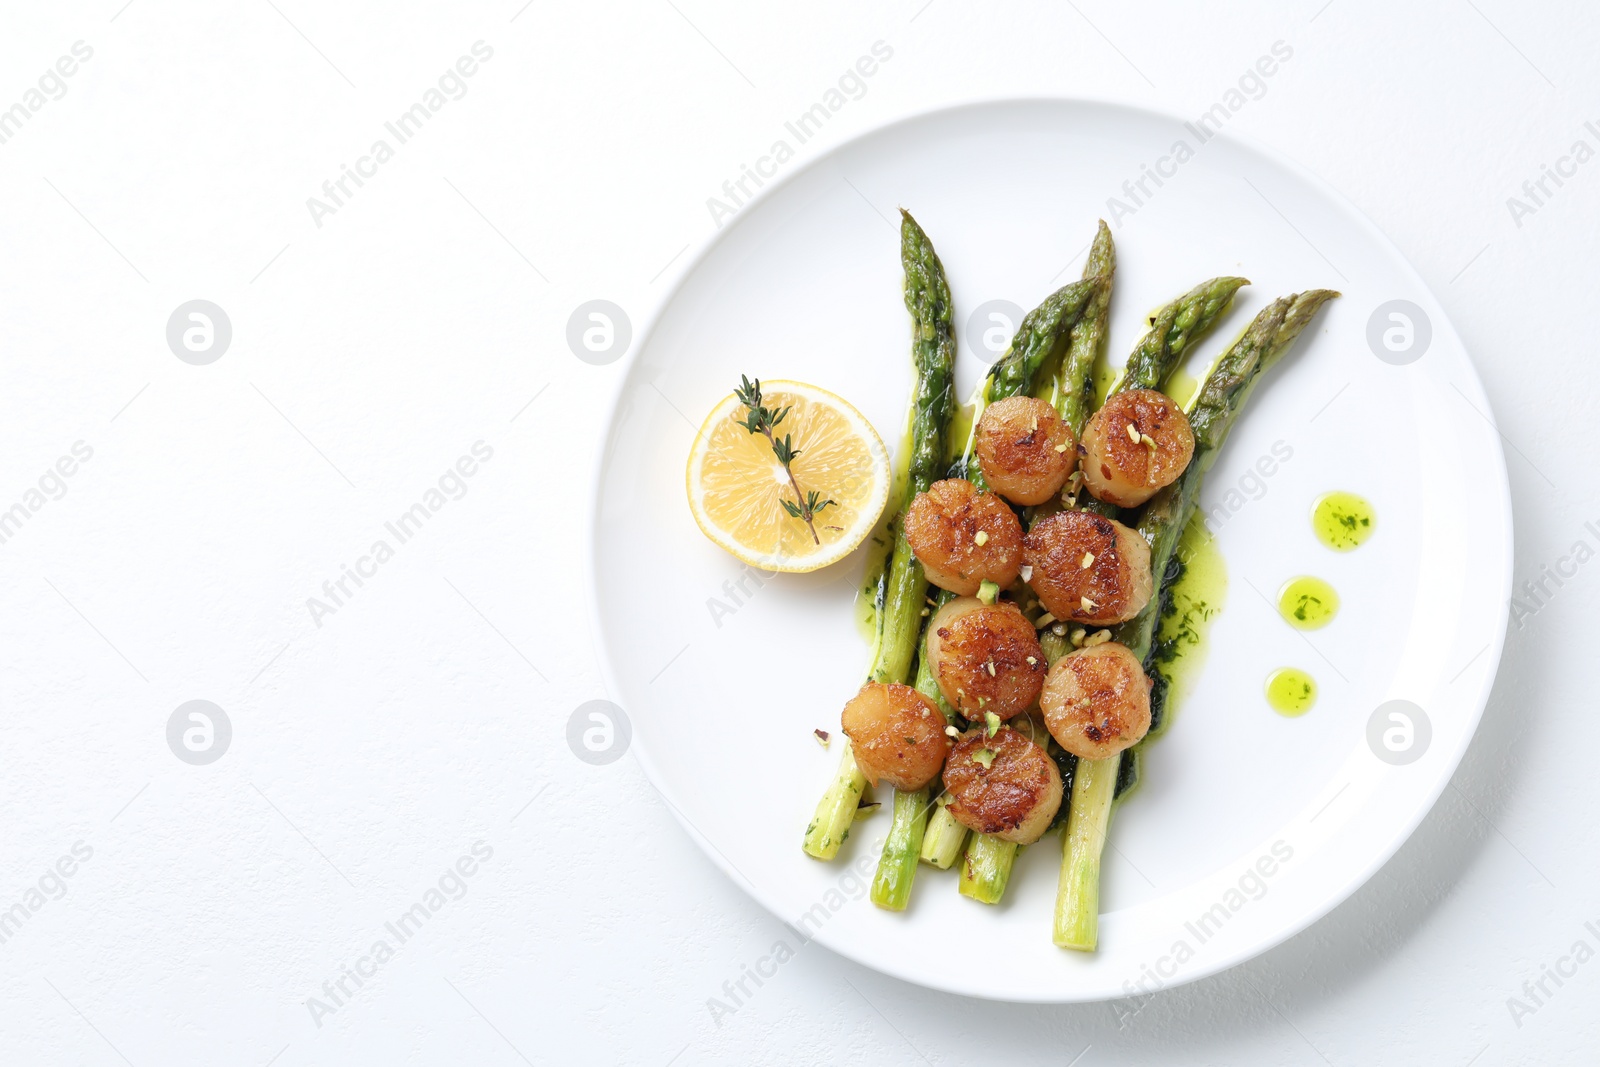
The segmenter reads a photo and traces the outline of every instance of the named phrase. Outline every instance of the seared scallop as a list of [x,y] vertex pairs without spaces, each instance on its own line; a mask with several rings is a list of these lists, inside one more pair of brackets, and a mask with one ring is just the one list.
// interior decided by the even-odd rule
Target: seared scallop
[[1051,735],[1066,750],[1083,759],[1105,759],[1131,746],[1146,736],[1151,724],[1150,692],[1151,684],[1138,660],[1127,647],[1119,643],[1109,642],[1081,649],[1060,658],[1051,666],[1040,702]]
[[868,683],[846,704],[841,717],[843,730],[850,739],[855,759],[863,775],[874,785],[882,781],[901,791],[918,791],[938,776],[952,742],[945,733],[946,721],[934,702],[909,685]]
[[1194,439],[1187,417],[1176,402],[1158,390],[1134,389],[1114,395],[1087,421],[1079,448],[1085,485],[1096,498],[1126,508],[1144,503],[1160,489],[1178,479],[1190,462],[1194,449]]
[[1116,521],[1089,511],[1065,511],[1042,519],[1029,530],[1024,541],[1024,559],[1032,569],[1029,584],[1051,614],[1059,620],[1105,626],[1132,618],[1146,606],[1154,591],[1149,545],[1137,532]]
[[906,512],[903,529],[908,542],[932,584],[964,596],[976,595],[984,579],[1006,588],[1016,580],[1021,564],[1022,527],[1015,514],[1006,503],[993,493],[981,493],[966,479],[948,479],[934,483],[927,492],[917,494]]
[[1035,397],[1017,396],[1000,400],[985,408],[977,428],[975,448],[987,484],[1010,501],[1024,505],[1040,505],[1058,493],[1078,460],[1073,432],[1051,404]]
[[989,711],[1005,720],[1027,709],[1039,695],[1047,667],[1034,627],[1015,604],[1004,602],[988,605],[974,598],[961,597],[943,606],[929,623],[925,649],[934,677],[947,701],[969,719],[982,720]]
[[943,784],[952,797],[948,810],[956,820],[973,831],[994,835],[1019,844],[1032,844],[1046,831],[1064,799],[1062,780],[1055,762],[1044,749],[1009,727],[1001,727],[989,738],[981,728],[966,732],[953,748],[945,766]]

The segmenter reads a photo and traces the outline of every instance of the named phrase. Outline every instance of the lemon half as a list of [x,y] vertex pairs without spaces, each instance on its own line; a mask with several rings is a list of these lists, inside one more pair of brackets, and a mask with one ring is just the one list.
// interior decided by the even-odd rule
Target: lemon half
[[696,522],[709,539],[748,564],[768,571],[809,572],[843,559],[871,533],[887,502],[891,483],[889,454],[872,425],[849,403],[827,390],[800,382],[777,380],[761,382],[763,405],[775,411],[790,408],[774,432],[780,440],[787,434],[799,453],[791,465],[802,492],[815,491],[834,502],[814,515],[815,536],[804,520],[790,516],[782,502],[796,503],[794,488],[764,435],[749,433],[743,424],[748,409],[731,393],[717,404],[701,425],[688,460],[687,497]]

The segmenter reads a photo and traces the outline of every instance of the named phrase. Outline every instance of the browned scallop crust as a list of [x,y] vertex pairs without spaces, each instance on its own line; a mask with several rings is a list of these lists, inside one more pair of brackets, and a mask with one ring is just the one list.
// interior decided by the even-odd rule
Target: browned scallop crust
[[[984,730],[970,730],[957,742],[945,765],[944,784],[952,797],[948,810],[959,823],[978,832],[996,835],[1019,844],[1029,844],[1038,839],[1048,827],[1063,799],[1063,789],[1059,769],[1046,751],[1016,731],[1002,726],[991,739],[984,736]],[[987,768],[973,758],[985,748],[995,756]]]
[[[1193,456],[1194,440],[1188,420],[1179,405],[1164,393],[1152,389],[1127,390],[1112,397],[1087,422],[1079,448],[1086,487],[1097,498],[1126,508],[1142,504],[1161,488],[1178,479]],[[1154,446],[1143,443],[1147,436]]]
[[977,593],[983,580],[990,580],[1004,588],[1015,582],[1021,563],[1022,527],[1015,514],[996,494],[981,493],[966,479],[948,479],[934,483],[927,492],[917,494],[906,513],[903,528],[907,540],[932,584],[967,597]]
[[937,777],[952,743],[944,732],[946,721],[934,702],[910,686],[869,682],[846,704],[841,717],[843,732],[849,737],[856,762],[864,776],[875,785],[882,781],[901,791],[919,790]]
[[1040,520],[1028,531],[1024,543],[1024,560],[1033,569],[1028,583],[1049,611],[1058,619],[1105,626],[1137,616],[1151,598],[1154,586],[1148,543],[1135,531],[1109,518],[1085,511],[1065,511]]
[[1126,646],[1111,641],[1068,654],[1051,666],[1040,703],[1051,734],[1064,749],[1083,759],[1105,759],[1135,744],[1145,736],[1151,724],[1150,682],[1137,659]]
[[1039,505],[1058,493],[1077,461],[1076,444],[1071,428],[1060,418],[1052,404],[1030,396],[1008,397],[986,407],[980,419],[974,447],[987,484],[1012,502],[1025,505]]
[[959,598],[942,607],[928,625],[927,652],[933,673],[945,698],[968,718],[981,719],[987,711],[1006,719],[1026,710],[1039,695],[1047,669],[1035,629],[1015,604],[1003,602],[988,606],[973,598]]

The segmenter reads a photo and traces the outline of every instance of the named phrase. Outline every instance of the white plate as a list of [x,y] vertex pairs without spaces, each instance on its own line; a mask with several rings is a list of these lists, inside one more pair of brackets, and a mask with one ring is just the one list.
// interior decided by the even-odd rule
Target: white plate
[[[875,969],[938,989],[1001,1000],[1059,1002],[1112,998],[1196,979],[1252,957],[1309,925],[1370,877],[1410,834],[1445,785],[1474,732],[1500,655],[1511,576],[1510,506],[1501,451],[1482,388],[1450,323],[1413,268],[1350,204],[1288,161],[1224,135],[1204,140],[1180,120],[1099,102],[1023,101],[972,105],[903,121],[850,142],[767,189],[716,236],[647,328],[623,380],[598,468],[591,545],[599,634],[613,697],[633,720],[633,750],[684,826],[720,867],[801,934]],[[1145,782],[1115,812],[1106,854],[1099,953],[1064,953],[1050,943],[1060,839],[1054,834],[1022,852],[1003,905],[988,908],[958,896],[953,873],[922,867],[908,912],[885,914],[864,898],[888,815],[861,822],[834,864],[806,858],[800,836],[839,758],[813,740],[813,727],[837,732],[840,706],[860,686],[868,653],[851,616],[862,555],[820,573],[761,581],[699,534],[684,498],[684,463],[700,418],[744,374],[811,381],[850,398],[892,443],[900,438],[910,385],[908,322],[902,299],[896,207],[914,212],[944,260],[956,305],[963,396],[984,367],[969,341],[968,316],[991,299],[1028,307],[1077,274],[1097,217],[1113,221],[1119,260],[1109,352],[1118,363],[1143,331],[1146,312],[1207,276],[1240,272],[1254,281],[1189,366],[1198,371],[1275,295],[1321,286],[1344,292],[1257,391],[1207,480],[1204,494],[1231,577],[1200,685],[1145,760]],[[1355,490],[1376,505],[1378,532],[1358,551],[1336,555],[1313,537],[1311,503],[1332,489]],[[1335,622],[1307,636],[1288,628],[1266,601],[1299,573],[1327,578],[1344,600]],[[1405,766],[1381,761],[1368,742],[1370,717],[1391,699],[1414,701],[1432,729]],[[1276,716],[1262,697],[1267,673],[1289,664],[1309,670],[1322,688],[1315,708],[1299,720]],[[1380,361],[1369,341],[1369,320],[1393,299],[1414,304],[1412,363]],[[1169,174],[1134,191],[1146,165]],[[1181,140],[1193,158],[1168,158]]]

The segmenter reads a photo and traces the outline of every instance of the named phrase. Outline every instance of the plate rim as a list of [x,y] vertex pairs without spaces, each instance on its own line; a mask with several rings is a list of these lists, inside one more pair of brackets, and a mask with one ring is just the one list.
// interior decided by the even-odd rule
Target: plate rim
[[[1471,354],[1437,296],[1402,250],[1352,201],[1295,158],[1249,134],[1224,129],[1213,136],[1257,154],[1302,181],[1349,214],[1440,311],[1439,324],[1459,346],[1491,427],[1494,483],[1504,549],[1497,600],[1500,605],[1479,688],[1468,698],[1468,727],[1404,827],[1364,866],[1270,937],[1179,974],[1162,986],[1165,991],[1208,978],[1265,954],[1308,929],[1344,903],[1376,875],[1411,838],[1450,784],[1476,734],[1497,678],[1509,625],[1510,598],[1514,588],[1515,529],[1508,471],[1492,404]],[[590,635],[607,695],[621,692],[598,609],[601,589],[596,553],[604,475],[617,416],[637,362],[669,308],[698,269],[724,239],[751,216],[751,209],[869,138],[936,117],[991,108],[1042,106],[1088,106],[1123,111],[1139,118],[1182,124],[1187,120],[1172,111],[1110,97],[1041,93],[986,96],[912,110],[859,130],[759,189],[733,220],[702,239],[671,284],[649,303],[628,351],[616,363],[616,375],[603,406],[603,428],[591,460],[583,542]],[[1043,990],[1039,996],[995,995],[938,981],[939,975],[914,972],[823,941],[823,948],[860,965],[919,987],[979,1001],[1036,1004],[1105,1003],[1130,996],[1087,989],[1083,996]],[[790,924],[777,903],[735,868],[680,810],[662,783],[661,771],[642,744],[630,743],[630,751],[680,827],[722,873],[781,923]]]

